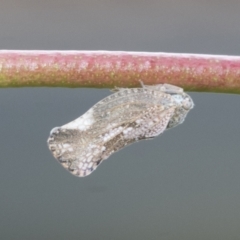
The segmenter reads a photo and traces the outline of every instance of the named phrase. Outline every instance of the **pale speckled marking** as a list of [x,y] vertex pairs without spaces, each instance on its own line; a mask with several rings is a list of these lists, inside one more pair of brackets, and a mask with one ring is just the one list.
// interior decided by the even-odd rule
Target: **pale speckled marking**
[[71,122],[62,126],[62,128],[69,129],[78,129],[84,131],[86,131],[94,122],[93,112],[91,108],[90,110],[85,113],[85,114]]
[[99,164],[113,153],[132,143],[145,139],[150,139],[156,137],[167,129],[174,127],[183,122],[189,110],[193,108],[194,104],[190,96],[184,92],[182,88],[167,84],[161,84],[150,86],[142,84],[142,88],[134,88],[130,89],[122,88],[118,88],[114,89],[115,93],[100,101],[96,104],[84,114],[75,120],[60,127],[56,127],[51,131],[48,141],[49,148],[52,152],[54,157],[67,169],[75,176],[83,177],[88,175],[97,168]]

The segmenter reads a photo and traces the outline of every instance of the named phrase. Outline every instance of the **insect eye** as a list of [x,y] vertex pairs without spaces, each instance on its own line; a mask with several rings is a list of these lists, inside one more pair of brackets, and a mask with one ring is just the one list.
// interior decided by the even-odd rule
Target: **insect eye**
[[193,103],[192,103],[191,99],[187,98],[183,101],[182,107],[183,106],[184,109],[189,110],[193,107]]

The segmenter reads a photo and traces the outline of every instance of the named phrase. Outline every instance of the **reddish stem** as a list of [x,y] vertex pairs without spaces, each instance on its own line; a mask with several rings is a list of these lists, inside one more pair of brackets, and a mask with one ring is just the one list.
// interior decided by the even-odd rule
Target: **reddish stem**
[[240,57],[232,56],[223,56],[188,54],[154,53],[128,52],[90,51],[14,51],[2,50],[0,53],[0,87],[20,87],[33,86],[70,87],[135,87],[140,85],[139,80],[143,81],[146,84],[168,83],[182,87],[188,91],[226,92],[227,93],[240,93]]

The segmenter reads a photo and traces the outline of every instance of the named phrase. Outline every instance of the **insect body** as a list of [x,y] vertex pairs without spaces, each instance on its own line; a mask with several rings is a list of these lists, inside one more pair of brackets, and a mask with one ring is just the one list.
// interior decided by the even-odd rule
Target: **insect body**
[[48,141],[49,148],[52,152],[54,157],[67,169],[73,174],[77,176],[82,177],[89,175],[102,161],[106,159],[113,153],[132,143],[145,139],[150,139],[156,137],[167,129],[174,127],[182,123],[190,109],[192,109],[194,105],[190,96],[184,92],[182,88],[167,84],[152,85],[154,86],[143,85],[142,88],[131,88],[133,89],[123,88],[115,89],[116,92],[100,101],[91,108],[83,115],[71,122],[63,126],[54,128],[51,132]]

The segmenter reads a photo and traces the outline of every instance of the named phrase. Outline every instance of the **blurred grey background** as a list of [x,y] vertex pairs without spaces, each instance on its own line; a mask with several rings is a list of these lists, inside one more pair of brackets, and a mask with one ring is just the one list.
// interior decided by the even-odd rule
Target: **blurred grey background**
[[[183,125],[166,132],[154,140],[137,143],[113,155],[107,160],[91,175],[85,178],[74,177],[61,167],[49,152],[46,141],[52,128],[66,123],[78,117],[95,103],[109,94],[109,90],[84,89],[36,88],[24,88],[20,89],[0,89],[0,239],[8,240],[77,239],[96,240],[94,239],[179,240],[240,240],[240,164],[239,155],[240,131],[239,127],[240,113],[240,96],[223,94],[190,93],[195,103],[195,108],[191,111]],[[0,0],[0,49],[45,50],[117,50],[240,55],[240,0],[212,0],[208,1],[186,0],[175,1],[171,0],[125,0],[121,1],[99,0],[60,1],[54,0],[43,1],[31,0]]]

